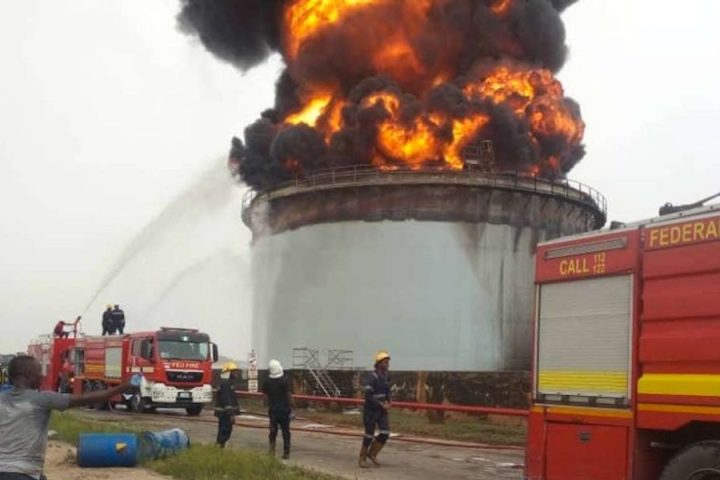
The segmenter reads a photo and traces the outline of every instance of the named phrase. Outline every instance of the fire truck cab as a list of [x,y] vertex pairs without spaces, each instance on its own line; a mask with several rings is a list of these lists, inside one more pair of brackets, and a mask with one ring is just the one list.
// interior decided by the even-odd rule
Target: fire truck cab
[[529,417],[525,475],[527,480],[720,480],[720,206],[709,206],[606,230],[547,242],[538,245],[536,261],[536,300],[532,404]]

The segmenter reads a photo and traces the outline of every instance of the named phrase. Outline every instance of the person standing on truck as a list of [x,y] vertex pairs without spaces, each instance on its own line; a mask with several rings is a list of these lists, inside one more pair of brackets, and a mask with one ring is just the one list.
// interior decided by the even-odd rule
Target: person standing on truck
[[60,338],[68,338],[70,333],[65,331],[65,323],[62,319],[56,323],[56,324],[53,332],[55,337]]
[[111,389],[95,391],[81,395],[74,395],[38,390],[41,384],[42,376],[40,363],[29,355],[20,355],[11,360],[8,370],[9,379],[13,386],[11,390],[0,393],[0,480],[22,480],[45,479],[43,472],[50,414],[52,410],[64,410],[68,408],[88,405],[109,400],[113,396],[133,392],[136,388],[127,381]]
[[269,379],[263,383],[261,391],[265,394],[269,409],[268,413],[270,422],[269,443],[269,452],[271,456],[275,456],[278,427],[282,429],[283,447],[282,459],[288,459],[290,455],[290,442],[291,438],[290,429],[290,423],[292,415],[292,408],[294,404],[291,390],[288,380],[284,375],[283,369],[281,363],[277,360],[272,359],[269,363]]
[[119,305],[115,304],[113,311],[112,309],[111,315],[113,334],[118,334],[122,335],[124,333],[125,323],[125,318],[124,311],[120,309]]
[[218,417],[218,428],[216,442],[223,449],[231,436],[236,415],[239,415],[239,406],[235,390],[235,383],[238,372],[238,366],[233,362],[227,362],[223,367],[221,373],[221,380],[217,394],[215,410],[215,416]]
[[[357,464],[362,468],[368,468],[366,460],[370,459],[376,466],[380,465],[377,460],[377,456],[386,443],[390,435],[389,418],[389,412],[391,405],[391,395],[388,374],[390,359],[389,353],[385,351],[379,351],[375,357],[374,371],[367,378],[364,388],[365,400],[363,410],[364,433],[362,445]],[[379,435],[374,436],[376,425],[379,430]]]
[[112,318],[112,305],[107,303],[106,309],[103,313],[102,318],[102,336],[115,334],[114,333]]

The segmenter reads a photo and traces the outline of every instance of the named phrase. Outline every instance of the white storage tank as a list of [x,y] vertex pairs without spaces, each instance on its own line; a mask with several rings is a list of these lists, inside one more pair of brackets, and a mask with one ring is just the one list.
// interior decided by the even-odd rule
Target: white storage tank
[[528,370],[532,338],[531,323],[534,300],[534,250],[539,241],[601,227],[605,221],[605,200],[600,194],[578,183],[542,181],[533,177],[455,172],[432,173],[407,171],[387,172],[349,170],[332,170],[281,187],[251,195],[244,206],[243,219],[252,231],[253,322],[252,343],[262,366],[272,357],[292,366],[293,349],[305,347],[321,351],[336,349],[352,350],[357,366],[366,366],[377,349],[390,350],[394,371],[458,371],[462,372]]

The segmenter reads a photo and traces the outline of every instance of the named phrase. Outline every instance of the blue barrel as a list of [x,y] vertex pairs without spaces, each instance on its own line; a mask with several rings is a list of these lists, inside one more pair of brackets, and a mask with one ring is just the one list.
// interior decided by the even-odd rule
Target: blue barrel
[[0,385],[0,393],[12,390],[13,386],[10,384],[4,384]]
[[190,444],[190,440],[188,435],[184,430],[177,428],[158,432],[145,431],[141,435],[141,456],[142,460],[158,459],[173,455],[184,449],[188,448]]
[[80,467],[115,467],[120,466],[131,467],[137,465],[138,455],[138,440],[136,435],[131,433],[86,433],[79,436],[77,451],[77,462]]

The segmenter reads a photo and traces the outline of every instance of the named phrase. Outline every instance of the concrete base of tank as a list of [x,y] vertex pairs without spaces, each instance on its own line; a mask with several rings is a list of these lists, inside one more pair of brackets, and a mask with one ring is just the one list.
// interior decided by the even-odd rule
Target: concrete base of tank
[[523,371],[529,369],[532,338],[531,324],[534,301],[534,248],[539,241],[596,228],[604,223],[604,210],[593,195],[566,184],[556,184],[531,178],[410,173],[406,174],[379,174],[353,181],[292,185],[258,194],[245,209],[242,217],[252,230],[253,320],[252,342],[262,366],[273,357],[290,367],[294,349],[305,347],[318,350],[345,349],[353,351],[356,365],[368,365],[375,351],[385,348],[391,352],[393,369],[412,372],[476,372]]

